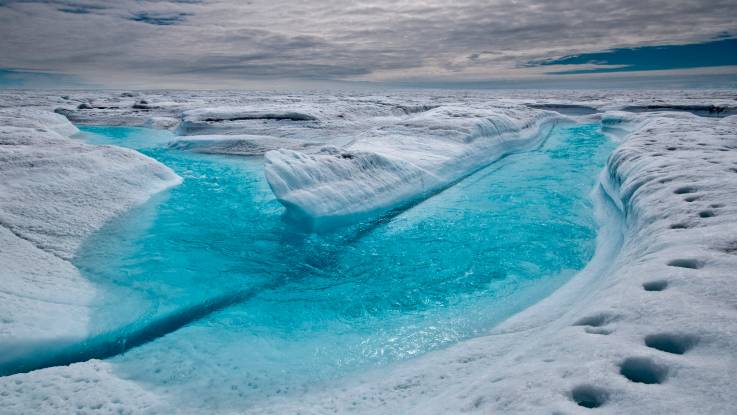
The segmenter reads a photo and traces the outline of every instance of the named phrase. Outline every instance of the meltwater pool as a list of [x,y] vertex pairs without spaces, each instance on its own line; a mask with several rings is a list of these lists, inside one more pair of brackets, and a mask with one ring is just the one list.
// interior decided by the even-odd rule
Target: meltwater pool
[[305,233],[286,221],[263,176],[263,158],[205,155],[167,148],[166,143],[175,138],[168,132],[141,128],[90,126],[80,127],[87,142],[132,147],[166,164],[184,179],[183,183],[116,219],[86,241],[73,262],[99,289],[98,309],[91,326],[99,341],[81,347],[105,347],[119,375],[191,404],[223,410],[238,401],[238,407],[276,395],[298,393],[368,369],[401,361],[484,333],[504,319],[548,295],[586,265],[594,253],[596,232],[590,193],[613,145],[601,132],[598,123],[557,126],[539,149],[507,156],[436,195],[392,216],[323,234]]

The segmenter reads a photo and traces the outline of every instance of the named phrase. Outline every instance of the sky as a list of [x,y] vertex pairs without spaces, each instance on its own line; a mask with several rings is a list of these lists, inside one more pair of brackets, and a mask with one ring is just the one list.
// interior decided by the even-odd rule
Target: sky
[[583,85],[599,86],[628,85],[737,86],[737,24],[735,0],[543,0],[371,1],[197,0],[0,0],[0,87],[258,88],[342,86],[461,87],[533,87]]

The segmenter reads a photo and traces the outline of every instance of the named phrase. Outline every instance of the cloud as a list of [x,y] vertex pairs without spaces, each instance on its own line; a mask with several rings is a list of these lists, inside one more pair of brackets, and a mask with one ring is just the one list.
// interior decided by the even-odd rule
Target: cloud
[[440,0],[412,1],[381,0],[358,4],[343,1],[297,2],[282,0],[119,0],[114,2],[85,0],[4,0],[0,4],[0,66],[72,73],[102,83],[110,80],[135,82],[155,86],[159,79],[182,79],[185,86],[199,78],[211,83],[274,78],[405,82],[412,80],[432,81],[453,79],[460,82],[513,77],[546,76],[537,62],[615,49],[706,41],[721,33],[737,33],[737,23],[727,11],[733,7],[733,0],[563,0],[559,1],[459,0],[450,5]]
[[148,24],[165,26],[178,24],[183,22],[187,16],[191,16],[191,13],[175,12],[176,13],[158,12],[138,12],[131,16],[129,20]]

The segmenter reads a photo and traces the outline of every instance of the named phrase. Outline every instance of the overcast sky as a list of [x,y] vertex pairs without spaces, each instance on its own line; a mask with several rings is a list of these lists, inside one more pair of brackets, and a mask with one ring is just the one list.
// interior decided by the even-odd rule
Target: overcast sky
[[[610,63],[603,54],[588,60],[570,56],[621,48],[702,43],[736,36],[735,0],[587,0],[532,1],[520,0],[397,1],[393,0],[365,2],[336,1],[230,0],[0,0],[0,76],[72,83],[77,82],[111,86],[121,85],[175,87],[264,86],[287,80],[292,82],[361,81],[425,85],[503,80],[545,79],[563,76],[602,76],[610,67],[620,76],[628,72],[627,62]],[[727,61],[703,68],[670,64],[665,67],[643,67],[682,74],[736,74],[737,62]],[[737,55],[733,41],[721,53]],[[639,55],[650,56],[647,48]]]

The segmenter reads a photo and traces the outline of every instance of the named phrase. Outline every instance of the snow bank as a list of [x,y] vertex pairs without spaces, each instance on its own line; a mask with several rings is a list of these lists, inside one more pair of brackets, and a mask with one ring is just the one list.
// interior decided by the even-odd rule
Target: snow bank
[[162,129],[173,129],[178,126],[180,120],[170,117],[166,117],[154,116],[149,118],[143,123],[143,127],[147,128]]
[[0,395],[2,399],[0,413],[17,415],[24,414],[157,414],[167,413],[172,414],[187,412],[166,407],[162,398],[147,390],[145,386],[121,378],[114,373],[113,365],[103,361],[93,360],[88,362],[67,366],[55,367],[0,379]]
[[[587,405],[615,414],[732,413],[737,397],[733,382],[737,366],[737,285],[735,281],[737,254],[737,117],[706,119],[688,114],[653,114],[639,118],[632,134],[613,153],[597,190],[599,212],[605,211],[604,233],[599,235],[596,257],[583,272],[542,302],[509,319],[486,336],[473,339],[402,364],[389,371],[377,371],[337,388],[292,399],[276,399],[264,403],[253,413],[408,413],[441,414],[466,412],[479,413],[588,413]],[[612,243],[621,240],[621,249],[612,249]],[[614,231],[618,228],[624,231],[620,238]]]
[[566,103],[532,103],[527,105],[532,108],[549,110],[572,116],[578,116],[594,114],[599,112],[596,108],[586,105]]
[[288,214],[316,229],[352,222],[368,215],[374,215],[434,192],[511,152],[540,143],[558,118],[555,113],[525,109],[472,110],[454,107],[439,107],[419,113],[390,128],[383,128],[355,138],[351,143],[341,148],[327,147],[316,154],[306,154],[284,149],[266,153],[265,175],[277,199],[287,208]]
[[232,131],[239,131],[239,122],[261,120],[297,122],[317,122],[317,117],[303,112],[293,111],[271,111],[248,107],[216,107],[212,108],[200,108],[182,112],[181,121],[177,129],[178,135],[194,135],[226,133]]
[[0,279],[4,283],[0,295],[0,365],[30,350],[32,344],[82,337],[86,334],[89,308],[95,290],[70,262],[83,239],[104,224],[108,219],[145,200],[152,194],[178,183],[181,179],[165,166],[134,151],[115,147],[87,145],[69,138],[77,129],[62,116],[50,112],[28,109],[2,109],[0,113],[0,248]]
[[246,156],[261,155],[269,151],[280,149],[297,149],[301,151],[306,151],[313,150],[322,143],[291,139],[282,139],[277,137],[256,135],[208,135],[206,136],[189,136],[178,139],[170,144],[169,147],[178,149],[210,154],[219,154],[242,155]]

